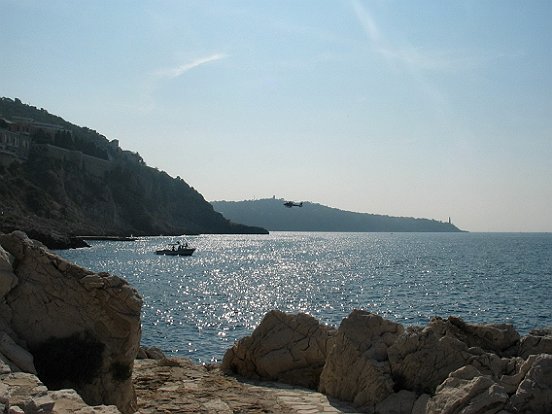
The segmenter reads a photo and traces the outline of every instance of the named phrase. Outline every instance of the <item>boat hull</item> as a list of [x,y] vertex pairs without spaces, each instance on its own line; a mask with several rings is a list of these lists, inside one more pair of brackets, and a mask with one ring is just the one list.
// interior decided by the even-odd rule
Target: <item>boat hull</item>
[[161,250],[157,250],[155,253],[158,255],[179,256],[190,256],[193,254],[196,249],[194,248],[186,248],[182,249],[176,250],[165,249]]

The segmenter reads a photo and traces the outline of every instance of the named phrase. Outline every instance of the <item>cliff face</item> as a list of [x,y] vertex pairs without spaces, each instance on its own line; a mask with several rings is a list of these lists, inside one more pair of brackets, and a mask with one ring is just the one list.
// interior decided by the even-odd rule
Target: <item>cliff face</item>
[[[92,130],[74,126],[46,112],[2,97],[0,108],[0,118],[8,119],[0,128],[16,128],[18,117],[25,115],[28,119],[34,116],[42,122],[25,124],[32,143],[25,159],[21,159],[0,163],[0,230],[7,231],[21,229],[33,234],[33,231],[48,232],[53,230],[69,234],[173,235],[195,233],[267,233],[263,228],[245,226],[231,222],[215,211],[202,195],[179,178],[173,178],[161,171],[147,166],[139,155],[120,149],[116,141],[110,142],[104,137]],[[43,126],[46,121],[54,123]]]

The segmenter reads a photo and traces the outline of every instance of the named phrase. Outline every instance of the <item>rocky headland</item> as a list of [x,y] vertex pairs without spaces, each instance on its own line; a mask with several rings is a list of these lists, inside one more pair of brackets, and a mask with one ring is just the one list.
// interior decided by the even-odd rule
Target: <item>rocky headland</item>
[[130,236],[226,233],[268,233],[266,229],[232,222],[213,209],[200,193],[179,177],[174,178],[156,168],[150,167],[138,153],[122,149],[116,139],[111,140],[91,129],[75,125],[46,111],[9,98],[0,98],[0,231],[7,233],[16,230],[21,230],[53,249],[84,246],[76,236],[83,235],[106,236]]
[[305,314],[290,315],[277,311],[270,311],[251,335],[238,341],[225,355],[221,366],[198,366],[185,359],[166,358],[159,350],[140,348],[140,316],[142,300],[138,292],[123,279],[107,273],[95,273],[75,265],[53,254],[39,242],[30,239],[22,232],[0,234],[0,412],[13,414],[82,413],[274,413],[359,412],[389,414],[424,413],[501,413],[552,413],[552,329],[535,330],[523,337],[509,324],[470,324],[454,317],[433,319],[424,327],[407,327],[361,310],[354,310],[337,328],[328,326]]
[[449,221],[445,222],[423,218],[401,217],[346,211],[306,201],[302,202],[301,207],[284,208],[285,199],[274,198],[238,201],[212,201],[211,203],[216,210],[232,221],[255,226],[260,226],[272,231],[307,231],[342,232],[458,232],[463,231]]

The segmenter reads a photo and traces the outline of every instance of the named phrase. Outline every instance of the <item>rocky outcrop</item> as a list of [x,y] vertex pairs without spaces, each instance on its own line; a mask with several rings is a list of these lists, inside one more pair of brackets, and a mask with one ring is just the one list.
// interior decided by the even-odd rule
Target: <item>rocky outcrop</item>
[[[62,235],[175,235],[205,233],[268,233],[265,228],[247,226],[231,222],[213,209],[200,193],[179,177],[173,178],[166,173],[148,166],[139,154],[121,149],[117,141],[110,141],[95,131],[72,124],[43,110],[6,98],[0,98],[0,118],[22,123],[21,127],[32,129],[28,159],[12,162],[9,168],[0,168],[0,208],[1,214],[0,231],[9,232],[16,230],[24,230],[33,238],[38,238],[51,248],[71,247],[74,241]],[[54,137],[31,120],[57,125],[63,132],[63,136]],[[0,128],[7,128],[6,124],[0,124]],[[22,121],[22,116],[30,121]]]
[[548,413],[552,412],[552,355],[546,354],[541,354],[535,357],[527,373],[517,388],[515,393],[509,400],[507,407],[511,412],[542,413]]
[[531,356],[526,362],[519,366],[519,371],[509,376],[505,375],[500,377],[484,374],[470,364],[451,373],[445,381],[438,386],[434,397],[429,400],[426,406],[427,414],[450,414],[462,412],[466,414],[489,413],[496,413],[503,409],[502,413],[552,413],[552,355],[541,354],[537,356]]
[[166,360],[167,358],[166,356],[160,348],[155,347],[151,347],[141,346],[139,349],[136,359],[147,359],[162,360]]
[[13,265],[13,256],[7,252],[0,246],[0,298],[3,298],[10,290],[14,288],[17,283],[17,278],[13,272],[12,263]]
[[461,412],[467,413],[493,413],[504,407],[509,397],[504,388],[500,386],[488,376],[484,376],[476,369],[472,366],[468,365],[461,368],[451,373],[447,379],[439,386],[434,397],[430,399],[426,407],[428,414],[449,414]]
[[230,220],[244,224],[261,226],[273,231],[318,231],[341,232],[461,232],[453,223],[421,218],[394,217],[390,216],[346,211],[310,202],[304,201],[301,208],[294,209],[293,215],[283,207],[285,200],[281,199],[272,198],[268,199],[262,199],[238,201],[212,201],[214,208]]
[[541,353],[552,354],[552,328],[547,329],[537,329],[530,331],[528,335],[522,338],[520,342],[520,347],[519,356],[526,358],[530,355],[539,354]]
[[279,311],[271,311],[264,318],[259,326],[254,330],[253,334],[240,340],[225,354],[222,364],[222,370],[234,372],[249,378],[272,380],[313,388],[317,387],[321,372],[325,362],[328,345],[334,334],[334,330],[322,325],[314,318],[305,314],[289,315]]
[[449,373],[467,364],[485,350],[497,355],[508,354],[514,354],[519,344],[519,335],[511,325],[470,325],[455,317],[450,317],[446,320],[435,318],[424,328],[416,327],[408,329],[390,348],[389,357],[395,382],[403,388],[415,391],[432,393],[439,384],[446,379]]
[[35,375],[21,372],[0,374],[0,412],[14,414],[87,414],[121,414],[115,405],[108,406],[102,405],[92,407],[85,403],[75,390],[67,389],[56,391],[50,391],[44,385]]
[[319,388],[321,392],[346,401],[351,401],[358,406],[372,405],[383,400],[393,393],[393,383],[390,366],[388,359],[388,349],[402,333],[404,329],[401,325],[384,319],[377,315],[357,310],[351,313],[341,324],[338,330],[336,339],[332,344],[321,375]]
[[74,388],[88,404],[95,405],[104,404],[115,405],[124,413],[135,412],[136,400],[131,380],[134,359],[138,351],[140,336],[140,313],[142,300],[137,291],[120,278],[106,273],[94,273],[64,260],[48,251],[41,243],[31,240],[22,232],[0,234],[0,286],[4,286],[0,300],[0,358],[11,371],[23,371],[31,374],[35,373],[50,390]]
[[[319,356],[326,355],[317,388],[330,396],[351,402],[363,412],[384,414],[491,413],[509,414],[520,413],[552,413],[552,356],[550,352],[551,330],[536,330],[526,337],[521,337],[510,324],[469,324],[456,317],[432,319],[427,326],[405,328],[401,325],[367,312],[355,310],[339,326],[337,333],[323,343]],[[255,351],[263,348],[262,341],[268,338],[276,338],[280,341],[278,349],[290,349],[282,343],[293,338],[281,334],[281,326],[273,322],[275,314],[280,321],[296,321],[297,316],[271,312],[251,335],[243,340],[226,353],[224,366],[245,376],[264,379],[277,379],[266,373],[285,365],[285,372],[293,372],[295,358],[287,358],[284,365],[278,353],[261,352]],[[301,370],[309,372],[304,359],[300,363]],[[309,343],[308,338],[302,337],[302,343]],[[316,327],[316,321],[309,320],[309,324]],[[283,375],[278,380],[287,382]],[[316,380],[310,379],[309,384],[315,384]],[[256,369],[259,363],[263,370]]]

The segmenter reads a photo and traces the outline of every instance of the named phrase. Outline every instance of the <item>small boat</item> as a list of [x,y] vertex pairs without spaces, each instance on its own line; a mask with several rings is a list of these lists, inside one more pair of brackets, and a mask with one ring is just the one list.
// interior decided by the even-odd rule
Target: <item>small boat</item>
[[188,246],[188,242],[183,244],[179,241],[176,243],[171,243],[164,249],[157,250],[154,252],[158,255],[181,256],[191,256],[196,249]]

